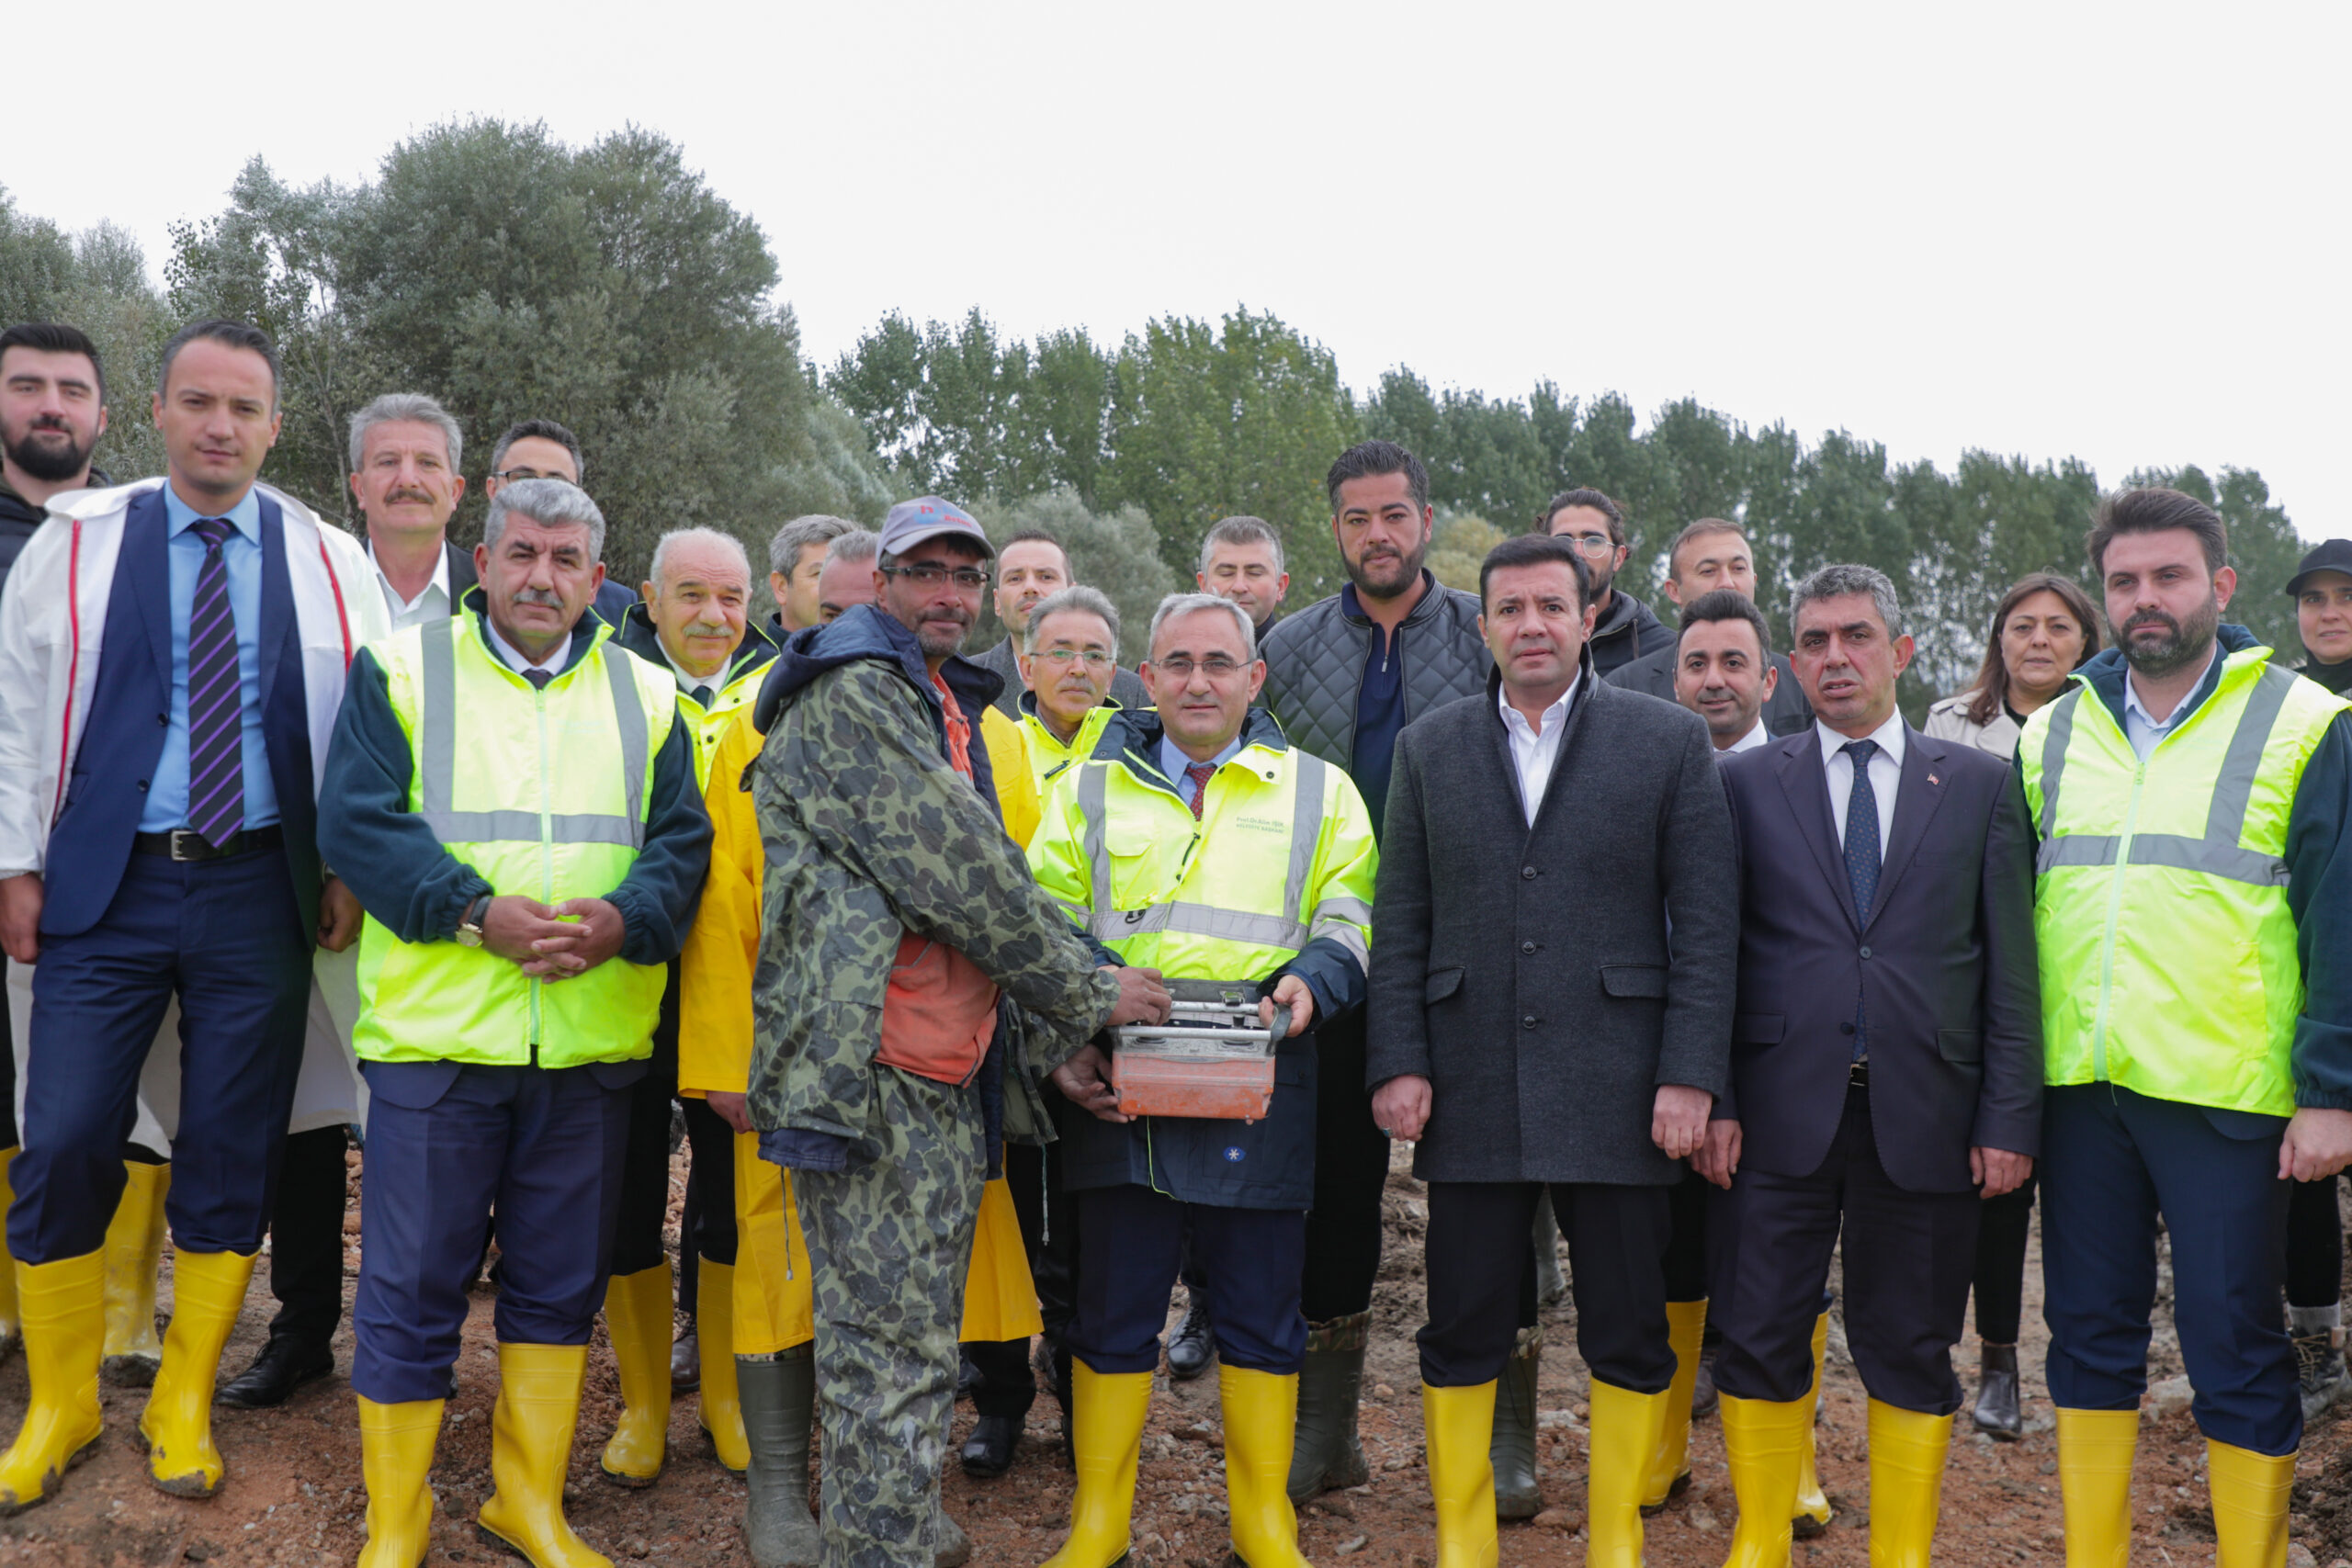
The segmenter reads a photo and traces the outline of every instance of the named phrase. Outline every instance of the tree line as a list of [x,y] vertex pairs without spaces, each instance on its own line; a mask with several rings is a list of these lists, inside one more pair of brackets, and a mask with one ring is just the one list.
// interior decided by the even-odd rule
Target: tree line
[[[2086,574],[2081,541],[2101,485],[2090,467],[1964,449],[1949,471],[1839,429],[1807,442],[1781,423],[1755,428],[1687,399],[1643,414],[1613,391],[1578,398],[1545,379],[1516,398],[1441,388],[1401,366],[1361,393],[1343,384],[1331,351],[1273,314],[1239,308],[1216,321],[1159,317],[1113,343],[1071,327],[1026,340],[1004,334],[978,306],[954,322],[887,315],[828,367],[806,359],[770,236],[708,186],[673,142],[637,127],[572,148],[534,126],[481,118],[440,125],[395,145],[368,181],[292,187],[254,158],[216,214],[175,225],[158,288],[135,241],[111,224],[70,236],[0,197],[0,320],[58,319],[84,326],[107,354],[114,420],[99,461],[121,478],[158,470],[161,456],[142,407],[163,338],[194,314],[237,315],[270,330],[285,359],[285,429],[266,477],[350,524],[345,422],[378,391],[413,389],[439,397],[468,432],[466,528],[477,527],[490,440],[516,418],[553,416],[582,437],[587,485],[609,517],[612,571],[636,583],[662,530],[703,523],[741,536],[758,562],[777,523],[808,511],[876,521],[894,499],[933,491],[973,505],[991,525],[1047,525],[1072,537],[1080,572],[1111,590],[1137,633],[1158,594],[1191,580],[1203,531],[1236,512],[1264,517],[1285,539],[1298,604],[1340,581],[1321,478],[1333,455],[1375,435],[1406,444],[1428,464],[1441,526],[1430,564],[1448,582],[1474,586],[1477,556],[1500,535],[1525,530],[1555,491],[1589,484],[1620,500],[1633,525],[1633,555],[1620,582],[1650,598],[1673,533],[1701,515],[1738,519],[1752,537],[1768,614],[1804,571],[1835,559],[1874,564],[1896,581],[1920,651],[1904,694],[1913,713],[1973,673],[1999,592],[2028,570]],[[2291,606],[2279,592],[2302,547],[2256,470],[2135,470],[2123,483],[2171,483],[2210,501],[2228,521],[2244,592],[2232,613],[2274,646],[2296,651]]]

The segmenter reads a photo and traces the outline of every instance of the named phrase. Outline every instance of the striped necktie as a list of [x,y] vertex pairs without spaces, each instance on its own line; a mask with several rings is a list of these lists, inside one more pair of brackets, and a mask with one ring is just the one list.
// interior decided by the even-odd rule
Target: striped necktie
[[1193,814],[1197,819],[1203,817],[1206,786],[1217,770],[1214,765],[1206,763],[1193,763],[1186,768],[1186,780],[1192,786],[1190,804]]
[[223,848],[243,825],[245,807],[243,775],[243,709],[236,627],[221,549],[234,528],[226,519],[204,519],[192,525],[207,547],[194,591],[187,637],[188,825],[215,849]]

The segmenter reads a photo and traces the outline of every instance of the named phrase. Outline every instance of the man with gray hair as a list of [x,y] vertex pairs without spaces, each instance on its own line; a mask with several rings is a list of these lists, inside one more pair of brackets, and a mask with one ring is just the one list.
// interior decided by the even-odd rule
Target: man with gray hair
[[1739,1518],[1732,1562],[1786,1562],[1813,1407],[1812,1338],[1833,1250],[1843,1237],[1847,1338],[1869,1395],[1871,1561],[1928,1562],[1951,1429],[1962,1393],[1949,1355],[1963,1326],[1982,1201],[2018,1188],[2030,1174],[2041,1137],[2042,1026],[2035,942],[2033,842],[2017,781],[2002,758],[1911,729],[1896,707],[1896,681],[1913,656],[1890,581],[1870,567],[1834,564],[1808,576],[1792,596],[1792,668],[1816,717],[1804,732],[1720,760],[1739,848],[1739,944],[1730,1088],[1715,1100],[1696,1168],[1719,1187],[1708,1222],[1711,1314],[1724,1334],[1713,1372]]
[[1248,514],[1225,517],[1210,528],[1203,542],[1196,582],[1203,592],[1213,592],[1238,603],[1252,620],[1257,638],[1261,641],[1278,619],[1290,581],[1279,536],[1266,521]]
[[492,499],[475,563],[482,590],[477,611],[417,625],[359,650],[352,666],[322,786],[320,845],[365,908],[356,1046],[373,1094],[354,1367],[368,1495],[367,1562],[414,1564],[429,1548],[434,1501],[426,1480],[493,1201],[502,1258],[497,1326],[501,1382],[483,1529],[537,1564],[595,1562],[563,1518],[562,1498],[593,1320],[609,1272],[633,1085],[646,1075],[670,960],[677,956],[707,867],[710,828],[696,784],[693,738],[668,672],[616,649],[589,606],[602,581],[603,514],[575,485],[538,478],[505,483]]
[[352,415],[349,424],[349,488],[364,520],[368,550],[395,630],[457,612],[464,593],[477,581],[469,552],[461,552],[447,540],[447,526],[466,491],[461,466],[463,437],[457,422],[437,400],[423,393],[398,392],[380,395]]
[[777,608],[769,622],[769,635],[779,647],[786,637],[807,626],[820,624],[819,583],[830,542],[856,530],[856,525],[844,518],[823,514],[808,514],[794,518],[779,527],[769,545],[769,585]]
[[832,539],[826,548],[817,584],[818,604],[817,625],[830,624],[852,607],[875,602],[875,567],[879,547],[879,536],[869,529],[854,529]]

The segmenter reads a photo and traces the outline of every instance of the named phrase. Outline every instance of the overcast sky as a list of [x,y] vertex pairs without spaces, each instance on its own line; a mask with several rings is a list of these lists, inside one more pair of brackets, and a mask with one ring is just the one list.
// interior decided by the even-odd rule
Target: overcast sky
[[1838,426],[1949,468],[1962,448],[2090,460],[2109,485],[2140,464],[2258,468],[2307,536],[2352,533],[2341,491],[2352,329],[2346,250],[2352,8],[2340,5],[243,5],[191,28],[186,6],[100,8],[68,82],[18,96],[0,175],[22,210],[75,229],[109,218],[134,231],[159,269],[167,223],[216,212],[240,165],[258,152],[288,181],[364,179],[395,141],[453,116],[538,119],[577,141],[632,121],[662,131],[769,236],[812,358],[827,367],[886,310],[953,318],[976,303],[1016,336],[1074,324],[1114,341],[1156,314],[1268,310],[1329,345],[1359,391],[1401,363],[1438,384],[1519,396],[1541,377],[1577,395],[1618,389],[1645,412],[1686,394],[1755,425],[1783,419],[1809,441]]

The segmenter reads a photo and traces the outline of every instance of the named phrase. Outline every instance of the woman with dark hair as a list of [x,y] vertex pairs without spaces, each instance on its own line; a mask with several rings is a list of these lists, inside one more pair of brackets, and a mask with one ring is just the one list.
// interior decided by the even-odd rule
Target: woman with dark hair
[[[1984,661],[1972,688],[1930,706],[1924,729],[1930,738],[1958,740],[2005,757],[2014,752],[2027,716],[2062,693],[2072,671],[2100,649],[2098,619],[2086,592],[2067,577],[2032,572],[2007,591],[1993,617]],[[2023,1427],[2017,1353],[2022,1307],[2023,1275],[2037,1189],[2030,1179],[2018,1189],[1984,1203],[1973,1285],[1983,1369],[1972,1418],[1977,1429],[2003,1441],[2021,1438]]]

